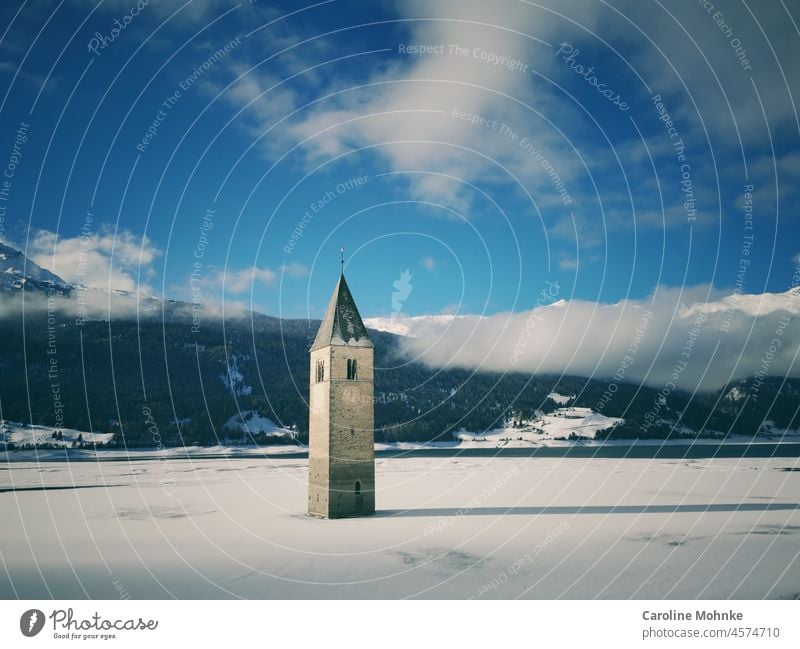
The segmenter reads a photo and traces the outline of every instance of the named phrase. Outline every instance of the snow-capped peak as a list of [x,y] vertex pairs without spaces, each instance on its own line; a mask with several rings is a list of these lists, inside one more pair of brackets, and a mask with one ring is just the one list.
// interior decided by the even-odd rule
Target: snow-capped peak
[[68,286],[66,282],[58,276],[32,262],[20,251],[0,242],[0,290],[17,290],[28,287],[30,279],[37,288],[40,284],[53,285],[63,288]]

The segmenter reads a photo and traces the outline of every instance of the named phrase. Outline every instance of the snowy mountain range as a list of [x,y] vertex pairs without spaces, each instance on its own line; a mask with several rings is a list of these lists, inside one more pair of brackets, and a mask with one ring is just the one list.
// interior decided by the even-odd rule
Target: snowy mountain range
[[402,336],[413,335],[413,331],[423,325],[431,325],[446,326],[458,319],[467,317],[453,314],[443,314],[441,315],[407,316],[389,317],[384,317],[364,318],[364,324],[370,329],[390,333]]
[[[140,300],[128,294],[72,287],[7,245],[0,245],[0,296],[58,293],[62,307],[51,324],[46,311],[26,309],[22,319],[9,307],[0,311],[0,418],[32,425],[103,435],[126,448],[153,446],[154,430],[163,446],[207,445],[240,438],[240,443],[292,443],[305,440],[308,424],[307,388],[309,380],[308,350],[319,326],[319,321],[282,319],[256,313],[226,318],[205,317],[198,332],[193,326],[191,304],[168,300]],[[474,371],[466,368],[437,368],[403,357],[403,342],[419,328],[444,327],[471,316],[444,315],[366,320],[375,349],[376,442],[391,443],[516,440],[528,444],[550,439],[651,439],[705,437],[718,439],[730,435],[783,435],[797,428],[797,405],[800,401],[800,380],[779,376],[731,382],[719,390],[701,393],[676,390],[665,398],[658,389],[635,382],[614,382],[612,395],[609,380],[542,373]],[[93,298],[105,308],[117,300],[112,317],[75,318],[76,297]],[[48,432],[16,427],[8,442],[33,443]],[[54,408],[53,385],[57,385],[63,408]]]
[[68,293],[73,289],[66,282],[56,275],[31,261],[20,251],[0,242],[0,291],[8,292],[25,290],[54,291],[60,294]]

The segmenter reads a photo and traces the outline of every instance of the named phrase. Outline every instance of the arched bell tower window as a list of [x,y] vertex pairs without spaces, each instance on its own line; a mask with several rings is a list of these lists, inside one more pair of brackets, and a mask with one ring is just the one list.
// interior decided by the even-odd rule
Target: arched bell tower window
[[357,380],[357,359],[347,359],[347,380]]
[[319,359],[321,360],[317,360],[316,367],[316,382],[320,382],[324,381],[324,360]]
[[360,496],[362,492],[361,481],[356,481],[355,484],[355,494],[356,496]]

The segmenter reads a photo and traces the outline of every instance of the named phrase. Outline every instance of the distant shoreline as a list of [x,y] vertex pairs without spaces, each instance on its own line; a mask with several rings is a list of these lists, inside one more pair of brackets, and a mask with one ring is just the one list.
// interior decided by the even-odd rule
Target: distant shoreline
[[[375,450],[376,458],[473,457],[496,458],[562,458],[585,459],[595,458],[616,459],[683,459],[800,458],[800,442],[753,442],[739,443],[706,441],[675,443],[668,440],[646,440],[647,443],[619,444],[579,444],[523,447],[515,446],[498,447],[487,445],[456,446],[408,445],[393,447],[382,445]],[[186,449],[173,448],[160,452],[155,449],[117,450],[77,450],[73,449],[33,451],[29,450],[12,451],[0,454],[0,463],[45,462],[88,462],[191,461],[218,459],[306,459],[308,455],[306,447],[261,447],[250,446],[246,447],[194,447]]]

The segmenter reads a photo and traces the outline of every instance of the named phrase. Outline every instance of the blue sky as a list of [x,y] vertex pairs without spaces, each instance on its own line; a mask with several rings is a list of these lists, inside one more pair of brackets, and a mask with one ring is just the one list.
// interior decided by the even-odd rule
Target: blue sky
[[[592,2],[328,2],[156,2],[66,0],[62,2],[5,2],[0,9],[0,87],[7,88],[0,107],[0,166],[13,155],[17,130],[26,123],[0,236],[68,279],[191,299],[190,278],[196,269],[205,300],[255,308],[274,315],[319,317],[336,280],[340,245],[345,247],[348,279],[364,316],[390,315],[395,282],[406,268],[411,274],[404,314],[523,312],[534,307],[548,281],[559,284],[559,297],[605,303],[646,299],[661,287],[708,286],[707,300],[734,289],[743,256],[750,263],[740,280],[744,293],[784,292],[791,287],[799,246],[800,126],[793,99],[798,87],[798,3],[711,3]],[[91,262],[79,276],[77,254]]]

